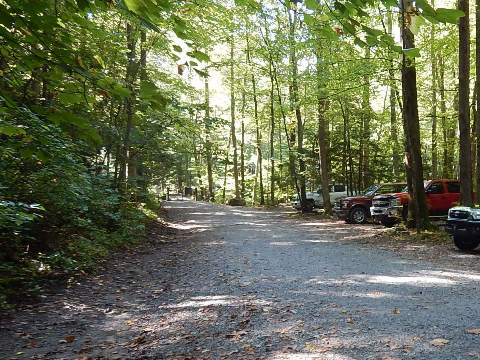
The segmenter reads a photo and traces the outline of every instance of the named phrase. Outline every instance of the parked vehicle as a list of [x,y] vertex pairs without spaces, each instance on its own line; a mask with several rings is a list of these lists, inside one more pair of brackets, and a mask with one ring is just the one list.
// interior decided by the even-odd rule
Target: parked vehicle
[[[317,192],[308,192],[306,193],[307,205],[307,210],[311,210],[315,208],[321,208],[323,205],[323,199],[321,195]],[[291,204],[293,208],[297,210],[301,210],[301,203],[298,195],[293,195]]]
[[[449,210],[453,206],[458,203],[460,196],[460,184],[458,180],[442,179],[425,181],[425,190],[428,210],[430,216],[446,216]],[[380,222],[386,226],[391,226],[406,218],[408,211],[408,206],[410,198],[406,188],[402,192],[380,195],[374,197],[370,211],[374,220]]]
[[457,206],[450,209],[448,213],[446,230],[453,236],[454,243],[459,250],[468,251],[475,250],[480,244],[480,208],[465,207],[461,206]]
[[[323,202],[322,188],[320,188],[315,192],[306,192],[307,204],[309,209],[318,208],[323,208],[324,205]],[[333,205],[339,198],[347,196],[347,186],[339,184],[341,185],[330,185],[329,188],[330,200]],[[300,201],[298,195],[295,195],[292,199],[291,206],[300,211],[301,207]]]
[[365,223],[370,217],[370,208],[372,205],[372,201],[373,197],[379,194],[389,193],[401,191],[407,185],[404,183],[387,183],[383,184],[377,184],[371,186],[364,191],[362,195],[346,197],[338,200],[335,204],[333,211],[339,218],[343,219],[347,222],[359,224]]

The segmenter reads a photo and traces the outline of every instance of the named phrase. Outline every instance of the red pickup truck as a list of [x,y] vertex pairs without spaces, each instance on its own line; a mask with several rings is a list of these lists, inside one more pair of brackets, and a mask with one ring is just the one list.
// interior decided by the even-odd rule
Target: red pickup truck
[[[458,180],[446,179],[433,180],[425,181],[425,191],[429,216],[437,216],[446,215],[450,208],[458,204],[460,197],[460,184]],[[374,197],[372,202],[372,206],[370,210],[373,219],[380,222],[386,226],[391,226],[407,216],[407,208],[410,198],[408,192],[404,191],[403,192],[379,195]]]
[[337,217],[344,220],[348,223],[362,224],[366,222],[370,216],[370,208],[372,205],[372,200],[376,195],[383,194],[400,192],[406,187],[406,183],[386,183],[382,184],[376,184],[371,186],[364,191],[362,195],[352,196],[340,199],[336,202],[335,202],[333,210]]

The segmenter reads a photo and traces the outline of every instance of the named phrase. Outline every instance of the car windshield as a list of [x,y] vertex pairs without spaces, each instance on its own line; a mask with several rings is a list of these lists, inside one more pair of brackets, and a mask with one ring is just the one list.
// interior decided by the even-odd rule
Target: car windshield
[[379,187],[378,185],[373,185],[371,186],[366,189],[365,189],[363,194],[366,196],[370,196],[374,194]]
[[388,183],[380,186],[381,187],[377,190],[376,194],[386,194],[397,193],[403,191],[403,185],[401,184],[392,183]]
[[[429,181],[424,181],[424,188],[428,187],[426,186],[429,185],[431,181],[427,180]],[[408,185],[404,187],[402,191],[403,192],[408,192]]]

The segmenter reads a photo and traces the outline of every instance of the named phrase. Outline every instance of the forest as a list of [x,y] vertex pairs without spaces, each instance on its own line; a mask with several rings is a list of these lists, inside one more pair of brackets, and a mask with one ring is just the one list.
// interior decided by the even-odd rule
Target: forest
[[480,193],[480,96],[480,2],[437,0],[303,0],[194,0],[0,0],[0,279],[0,304],[7,303],[13,288],[35,293],[38,279],[87,270],[113,250],[142,241],[150,220],[155,218],[163,195],[193,189],[197,200],[236,205],[276,206],[298,195],[304,208],[306,193],[322,187],[326,213],[332,212],[327,189],[330,184],[345,184],[349,194],[356,194],[374,183],[400,181],[408,183],[414,228],[423,229],[429,227],[423,183],[425,179],[460,179],[462,204],[473,205],[475,193]]

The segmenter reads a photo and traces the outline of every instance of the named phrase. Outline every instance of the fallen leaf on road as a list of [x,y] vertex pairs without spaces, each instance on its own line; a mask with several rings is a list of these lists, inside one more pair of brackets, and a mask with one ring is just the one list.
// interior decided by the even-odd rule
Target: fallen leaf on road
[[466,329],[465,332],[469,334],[478,335],[480,335],[480,328],[472,328],[470,329]]
[[433,339],[430,343],[432,346],[441,347],[442,347],[449,343],[449,340],[442,338],[435,338],[437,339]]
[[253,353],[255,352],[255,348],[253,346],[249,345],[245,345],[243,348],[243,351],[247,353]]
[[65,338],[64,338],[67,343],[71,343],[75,340],[75,336],[71,335],[67,335],[69,336],[65,336]]
[[247,334],[246,333],[245,331],[236,331],[232,333],[230,333],[225,335],[226,338],[234,339],[238,339],[243,336]]
[[141,344],[145,343],[146,339],[145,340],[145,336],[141,335],[132,340],[128,345],[130,347],[135,347]]
[[392,311],[393,314],[398,315],[400,314],[400,309],[396,308],[395,307]]

